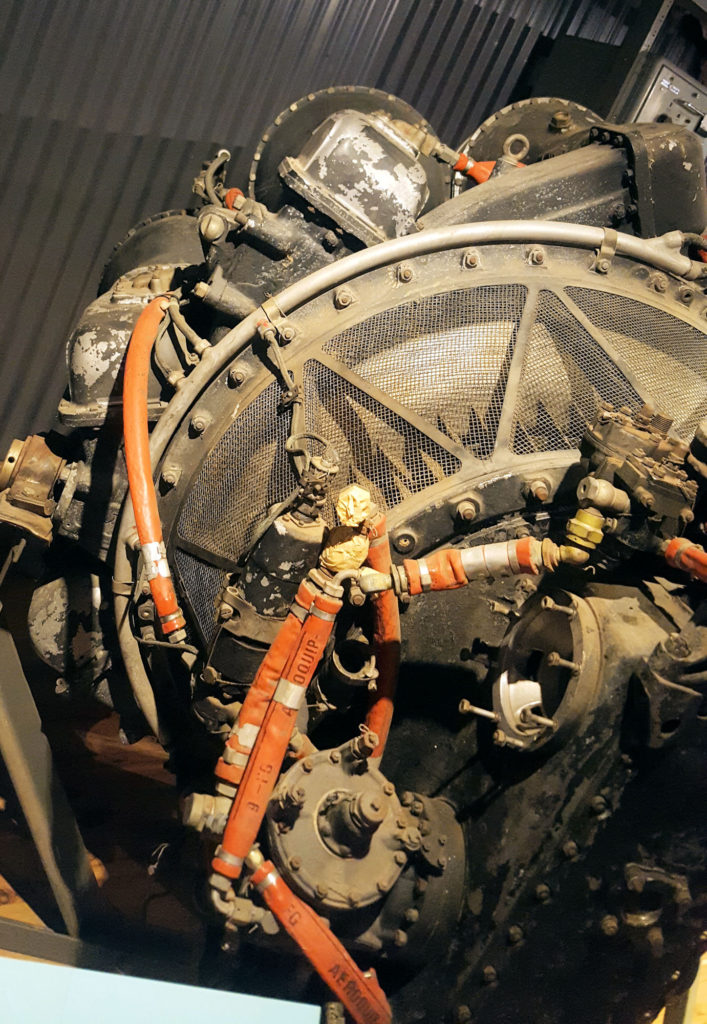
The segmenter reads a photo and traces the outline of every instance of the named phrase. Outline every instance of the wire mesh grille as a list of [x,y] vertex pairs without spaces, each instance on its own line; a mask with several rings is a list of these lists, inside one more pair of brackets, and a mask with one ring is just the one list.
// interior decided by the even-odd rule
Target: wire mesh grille
[[217,630],[216,601],[225,584],[227,573],[220,569],[201,560],[178,548],[173,553],[182,586],[188,597],[194,615],[207,643],[212,642]]
[[674,429],[681,437],[690,438],[700,420],[707,414],[707,340],[703,333],[669,314],[646,304],[621,296],[610,296],[592,289],[573,287],[566,289],[567,294],[606,337],[630,368],[636,379],[657,404],[659,410],[675,420]]
[[316,360],[309,360],[304,366],[304,389],[307,429],[321,435],[335,447],[340,457],[340,469],[331,486],[332,493],[352,482],[359,483],[370,490],[377,504],[385,510],[394,507],[406,499],[458,471],[462,465],[456,457],[391,410]]
[[323,344],[323,352],[333,355],[360,376],[431,423],[457,443],[472,451],[479,458],[488,458],[493,451],[504,398],[510,362],[527,291],[523,285],[513,284],[451,291],[393,307],[355,325]]
[[618,407],[625,405],[633,409],[640,407],[642,400],[627,379],[553,292],[541,291],[534,323],[529,335],[511,433],[512,451],[521,454],[577,447],[587,423],[593,419],[601,401],[611,402]]
[[280,389],[276,382],[266,388],[232,423],[204,461],[198,476],[181,511],[178,527],[178,535],[235,562],[248,546],[255,524],[262,519],[270,505],[284,500],[297,484],[285,448],[289,427],[289,414],[278,412]]

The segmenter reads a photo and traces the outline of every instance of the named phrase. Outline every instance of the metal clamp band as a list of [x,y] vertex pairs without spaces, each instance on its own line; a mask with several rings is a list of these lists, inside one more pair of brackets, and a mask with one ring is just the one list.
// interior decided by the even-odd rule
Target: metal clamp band
[[235,733],[238,743],[245,748],[252,749],[260,731],[260,726],[253,724],[245,723],[236,727]]
[[163,542],[152,541],[145,544],[141,547],[144,562],[145,574],[148,581],[160,577],[169,579],[171,575],[167,559],[165,546]]
[[293,710],[298,710],[301,706],[305,697],[305,690],[304,688],[285,679],[281,678],[276,688],[273,700]]
[[418,559],[418,566],[421,584],[423,591],[429,591],[432,586],[432,582],[429,570],[425,559]]

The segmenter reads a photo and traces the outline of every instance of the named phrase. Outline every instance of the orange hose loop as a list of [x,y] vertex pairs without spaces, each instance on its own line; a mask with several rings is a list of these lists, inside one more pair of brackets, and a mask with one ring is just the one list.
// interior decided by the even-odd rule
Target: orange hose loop
[[136,322],[127,350],[123,391],[123,421],[125,454],[129,489],[134,511],[138,536],[142,549],[146,572],[156,610],[161,622],[163,633],[168,636],[185,627],[185,621],[177,600],[165,551],[150,460],[148,420],[148,387],[151,354],[160,324],[165,314],[169,301],[166,296],[159,296],[147,305]]
[[356,1024],[391,1024],[392,1014],[387,999],[377,980],[374,970],[362,971],[322,918],[290,890],[271,862],[266,860],[251,876],[251,880],[259,889],[266,904],[288,934],[293,938],[318,974],[344,1006]]
[[[385,591],[371,597],[371,604],[373,620],[373,645],[378,673],[377,688],[372,697],[366,718],[366,726],[378,736],[378,743],[371,756],[379,759],[384,752],[393,717],[395,695],[399,670],[401,634],[399,609],[397,596],[391,591]],[[391,555],[385,517],[381,515],[372,521],[375,537],[370,546],[366,564],[384,574],[391,571]]]
[[666,559],[670,565],[688,572],[702,582],[707,582],[707,553],[703,547],[693,543],[685,538],[673,538],[668,544],[664,553]]

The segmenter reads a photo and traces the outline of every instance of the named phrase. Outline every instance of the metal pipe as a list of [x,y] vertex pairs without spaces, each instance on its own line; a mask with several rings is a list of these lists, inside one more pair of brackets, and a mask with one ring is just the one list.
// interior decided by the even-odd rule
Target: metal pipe
[[[408,258],[449,248],[460,248],[470,245],[521,242],[536,242],[572,245],[589,249],[599,248],[606,236],[605,229],[561,222],[518,220],[456,225],[424,231],[388,241],[353,254],[318,270],[280,292],[267,304],[286,314],[323,292],[360,274]],[[151,436],[150,451],[153,472],[158,464],[171,438],[191,407],[213,378],[252,338],[264,311],[258,308],[224,336],[218,344],[209,348],[161,416]],[[658,239],[643,240],[621,233],[616,233],[616,252],[680,276],[696,277],[707,270],[707,265],[700,264],[678,253],[684,237],[680,232],[671,232],[670,245],[676,252],[665,251],[666,243]],[[150,686],[135,642],[127,625],[117,633],[124,661],[134,667],[130,677],[136,693]],[[125,579],[123,573],[129,562],[124,549],[134,525],[129,495],[123,509],[117,536],[116,578]],[[127,619],[116,608],[116,617],[119,623]]]

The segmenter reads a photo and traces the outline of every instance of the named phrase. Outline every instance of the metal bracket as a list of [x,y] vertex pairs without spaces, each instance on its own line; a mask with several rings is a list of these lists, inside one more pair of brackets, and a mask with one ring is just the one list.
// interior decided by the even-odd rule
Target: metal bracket
[[595,265],[596,272],[604,274],[608,273],[616,253],[618,241],[618,232],[610,228],[605,228],[602,242],[597,254]]

